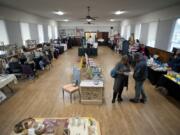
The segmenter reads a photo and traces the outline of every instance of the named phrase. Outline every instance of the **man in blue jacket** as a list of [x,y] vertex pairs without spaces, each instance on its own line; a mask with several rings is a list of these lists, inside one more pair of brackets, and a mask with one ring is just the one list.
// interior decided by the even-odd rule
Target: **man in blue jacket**
[[143,85],[145,80],[146,80],[148,73],[147,68],[147,64],[146,60],[141,53],[136,53],[134,57],[136,62],[136,65],[134,71],[133,77],[135,81],[135,97],[129,100],[134,103],[138,103],[140,102],[145,103],[147,101],[147,97],[144,90]]

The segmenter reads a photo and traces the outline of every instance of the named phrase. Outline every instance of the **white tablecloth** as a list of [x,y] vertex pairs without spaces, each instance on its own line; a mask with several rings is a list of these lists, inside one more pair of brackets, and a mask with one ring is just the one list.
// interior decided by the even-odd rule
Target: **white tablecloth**
[[64,51],[67,51],[67,44],[62,44],[62,43],[59,45],[64,47]]
[[0,89],[4,87],[9,84],[9,83],[14,82],[15,85],[17,83],[17,79],[15,75],[13,74],[9,74],[7,75],[0,75]]
[[100,82],[96,85],[93,80],[82,80],[80,84],[80,87],[104,87],[104,85],[103,81],[98,81]]

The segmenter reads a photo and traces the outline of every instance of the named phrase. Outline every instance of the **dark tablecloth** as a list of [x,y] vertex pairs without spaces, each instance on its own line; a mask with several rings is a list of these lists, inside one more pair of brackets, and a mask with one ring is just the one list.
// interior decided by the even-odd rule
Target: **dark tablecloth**
[[162,87],[166,88],[168,90],[168,94],[176,99],[180,100],[180,85],[173,81],[163,75],[162,75],[157,83],[157,87],[161,86]]
[[163,74],[167,74],[167,71],[156,71],[151,68],[152,67],[148,67],[148,78],[151,83],[151,84],[156,85],[158,81]]
[[79,48],[78,51],[78,56],[84,56],[85,54],[85,53],[89,56],[97,56],[98,54],[98,49],[96,48]]

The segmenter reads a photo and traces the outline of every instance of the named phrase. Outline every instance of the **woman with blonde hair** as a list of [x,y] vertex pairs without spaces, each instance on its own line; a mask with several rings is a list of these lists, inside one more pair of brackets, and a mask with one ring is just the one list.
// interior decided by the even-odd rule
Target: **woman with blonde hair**
[[115,78],[114,76],[115,81],[114,79],[113,94],[112,104],[113,103],[115,103],[116,99],[117,95],[118,96],[118,100],[117,98],[118,102],[119,102],[123,101],[122,97],[122,93],[124,86],[127,86],[128,80],[128,72],[130,72],[129,62],[128,57],[129,56],[125,55],[123,57],[122,55],[121,61],[117,63],[114,69],[115,69],[116,73]]

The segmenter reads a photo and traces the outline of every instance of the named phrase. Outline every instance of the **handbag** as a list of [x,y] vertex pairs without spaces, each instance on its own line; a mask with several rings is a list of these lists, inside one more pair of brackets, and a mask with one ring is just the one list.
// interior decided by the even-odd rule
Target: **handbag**
[[110,74],[112,78],[116,78],[117,74],[116,68],[113,68],[110,73]]

